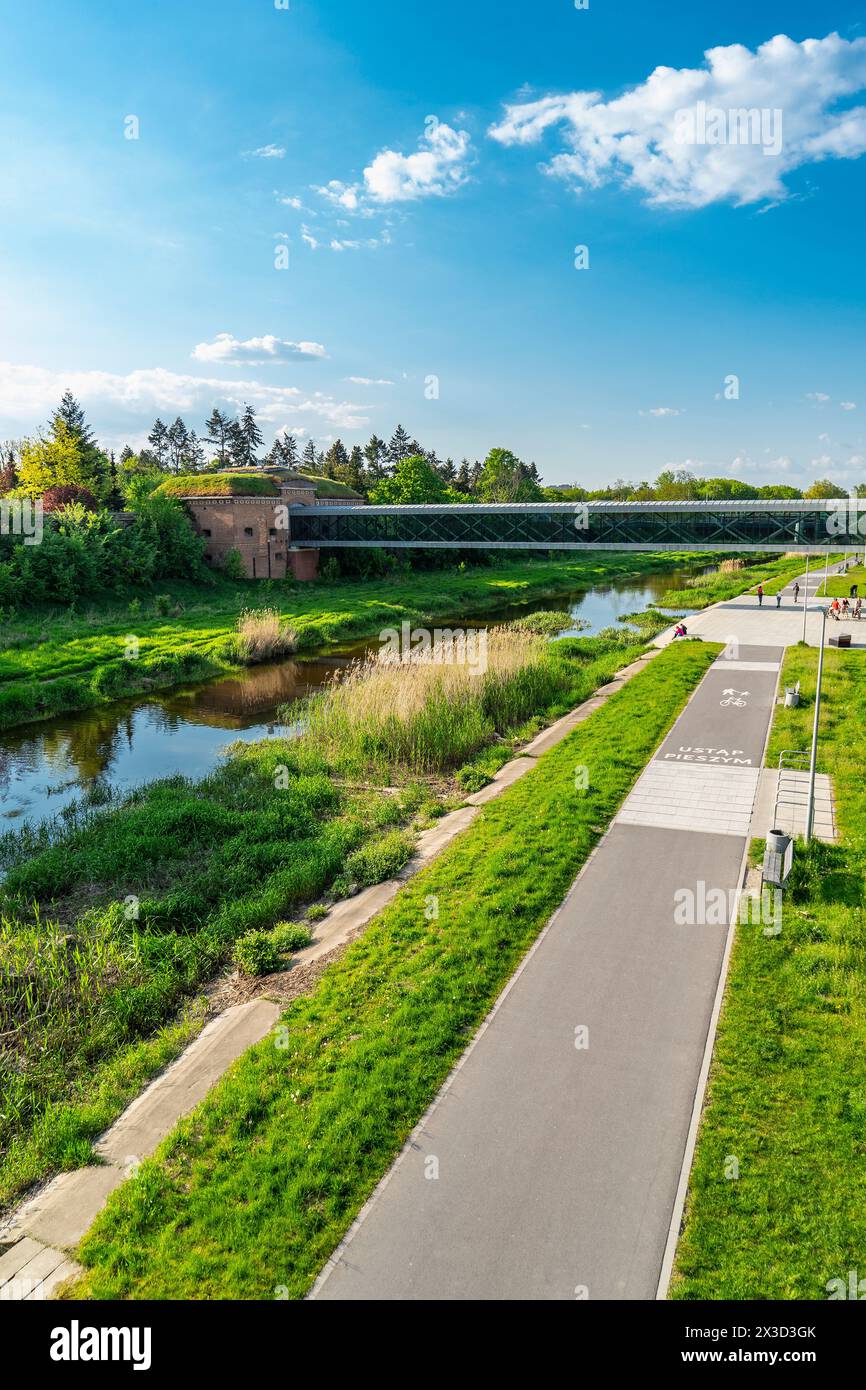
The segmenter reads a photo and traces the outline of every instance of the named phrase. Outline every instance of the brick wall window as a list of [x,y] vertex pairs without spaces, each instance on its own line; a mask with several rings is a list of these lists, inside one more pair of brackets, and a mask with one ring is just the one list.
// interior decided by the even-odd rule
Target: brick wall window
[[212,533],[211,529],[207,528],[203,528],[202,535],[205,537],[211,537]]
[[253,536],[254,532],[252,527],[244,527],[244,534],[248,536]]

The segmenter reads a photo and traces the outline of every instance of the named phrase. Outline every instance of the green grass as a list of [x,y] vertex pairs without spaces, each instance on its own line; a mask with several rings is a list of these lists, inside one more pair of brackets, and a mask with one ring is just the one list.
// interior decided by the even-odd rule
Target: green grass
[[[205,679],[232,668],[233,637],[240,612],[252,606],[272,607],[295,633],[299,650],[367,636],[406,621],[424,625],[437,618],[459,619],[588,587],[607,579],[664,572],[700,558],[687,554],[599,555],[587,558],[522,561],[485,567],[411,573],[368,582],[344,581],[304,584],[228,580],[218,575],[206,590],[188,583],[166,583],[162,597],[137,596],[126,602],[109,599],[102,606],[89,605],[84,612],[66,610],[0,615],[0,702],[0,729],[98,705],[111,699]],[[135,656],[130,656],[129,637],[136,638]]]
[[860,596],[866,598],[866,569],[861,565],[851,567],[846,575],[830,576],[826,585],[822,583],[818,591],[818,596],[832,598],[837,597],[841,598],[849,596],[852,585],[858,584]]
[[[685,644],[667,650],[482,814],[437,860],[413,880],[309,995],[293,1003],[276,1035],[245,1055],[208,1097],[111,1201],[79,1252],[89,1271],[75,1293],[100,1298],[269,1299],[281,1285],[301,1297],[410,1132],[585,860],[639,772],[719,649],[713,644]],[[575,790],[574,765],[590,767],[590,790]],[[430,898],[438,899],[439,917],[428,921]]]
[[273,477],[260,474],[202,474],[169,478],[156,489],[157,493],[183,499],[189,497],[279,496],[279,486]]
[[665,596],[665,607],[700,610],[719,602],[724,602],[745,592],[753,592],[761,582],[766,594],[774,594],[805,571],[806,556],[790,558],[782,557],[771,559],[746,555],[743,570],[726,572],[720,570],[697,576],[682,589],[668,592]]
[[[866,1275],[866,1203],[863,1196],[866,1167],[866,1022],[866,795],[863,730],[866,725],[866,657],[859,652],[826,652],[818,769],[833,774],[842,843],[795,848],[794,872],[783,902],[782,934],[764,938],[760,927],[738,927],[694,1164],[671,1296],[680,1299],[827,1299],[829,1280]],[[783,673],[785,685],[800,680],[806,703],[797,710],[777,709],[767,762],[775,767],[781,749],[810,747],[817,652],[799,647],[788,652]],[[724,1176],[732,1155],[739,1163],[739,1178]]]
[[[0,1089],[0,1204],[9,1201],[33,1175],[87,1162],[94,1133],[92,1099],[109,1060],[153,1037],[229,958],[237,939],[259,934],[248,946],[264,968],[278,968],[281,947],[267,935],[291,912],[296,914],[324,893],[338,898],[391,876],[405,864],[413,850],[414,834],[459,799],[447,784],[414,785],[411,780],[421,769],[455,766],[452,736],[465,763],[457,782],[466,792],[484,784],[521,741],[607,681],[644,639],[616,631],[611,636],[549,644],[527,635],[514,640],[531,648],[531,664],[507,681],[479,677],[456,713],[446,691],[429,698],[408,742],[391,739],[376,749],[371,736],[354,744],[354,767],[363,785],[372,779],[396,784],[396,795],[348,790],[334,779],[352,760],[348,747],[317,751],[311,738],[239,746],[216,772],[197,783],[178,777],[148,785],[117,805],[62,814],[53,824],[0,836],[0,867],[7,869],[0,902]],[[31,1133],[39,1158],[23,1154]],[[338,703],[346,686],[338,686],[331,699]]]

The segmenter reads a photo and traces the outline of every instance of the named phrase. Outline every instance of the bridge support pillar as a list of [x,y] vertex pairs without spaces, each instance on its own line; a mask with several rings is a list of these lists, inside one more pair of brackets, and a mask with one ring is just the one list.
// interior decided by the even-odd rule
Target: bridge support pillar
[[320,551],[316,549],[305,549],[290,547],[287,556],[291,575],[296,581],[311,582],[318,578]]

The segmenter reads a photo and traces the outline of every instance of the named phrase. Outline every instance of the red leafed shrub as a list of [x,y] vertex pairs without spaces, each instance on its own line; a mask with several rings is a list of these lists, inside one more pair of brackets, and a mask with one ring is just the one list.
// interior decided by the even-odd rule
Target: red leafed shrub
[[72,503],[80,503],[85,509],[96,512],[98,505],[96,499],[88,489],[80,485],[68,484],[51,487],[46,490],[42,497],[44,511],[49,512],[55,511]]

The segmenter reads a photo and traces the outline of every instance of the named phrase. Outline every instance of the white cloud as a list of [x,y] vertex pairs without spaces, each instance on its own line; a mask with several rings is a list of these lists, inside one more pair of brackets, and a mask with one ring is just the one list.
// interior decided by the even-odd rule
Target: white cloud
[[[535,145],[552,128],[563,128],[565,147],[543,169],[579,190],[616,180],[641,192],[650,205],[699,209],[717,201],[744,204],[787,197],[783,176],[802,165],[827,158],[856,158],[866,150],[866,106],[837,109],[837,104],[866,88],[866,39],[844,40],[834,33],[799,43],[779,34],[753,51],[738,43],[709,49],[701,69],[657,67],[646,80],[608,102],[599,91],[579,91],[506,105],[504,118],[490,128],[489,135],[506,147]],[[768,147],[773,112],[781,112],[781,143],[776,154],[766,153],[762,143],[685,143],[682,137],[681,112],[696,109],[699,102],[709,111],[766,113],[767,128],[759,137]]]
[[[314,186],[314,190],[335,208],[356,216],[371,217],[379,206],[450,194],[467,182],[471,147],[470,134],[428,117],[424,134],[420,137],[418,150],[408,155],[391,149],[381,150],[364,170],[362,183],[347,184],[335,179],[322,186]],[[370,246],[378,244],[371,240],[365,243]]]
[[818,442],[826,444],[830,444],[830,437],[828,433],[823,433],[818,436]]
[[828,394],[820,392],[811,392],[806,394],[806,399],[810,400],[817,403],[826,403],[831,399]]
[[247,152],[247,157],[266,159],[281,159],[285,157],[287,149],[272,143],[251,151]]
[[295,196],[282,196],[276,195],[278,203],[296,210],[303,210],[303,204],[300,198]]
[[641,410],[639,413],[642,415],[648,414],[658,418],[662,417],[677,416],[682,413],[680,409],[671,407],[655,407],[645,411]]
[[857,407],[856,403],[848,401],[842,401],[840,403],[842,410],[850,411],[856,409]]
[[433,195],[440,196],[457,190],[467,179],[467,166],[470,153],[470,137],[466,131],[456,131],[446,124],[437,121],[430,124],[419,142],[419,151],[409,155],[388,149],[381,151],[364,171],[364,183],[367,194],[378,203],[386,203],[415,200]]
[[298,388],[271,386],[252,379],[221,379],[177,373],[161,368],[137,369],[123,375],[100,371],[54,371],[34,366],[0,362],[0,415],[26,422],[26,428],[33,428],[53,409],[67,388],[81,400],[87,410],[110,407],[132,414],[209,413],[215,403],[238,410],[247,402],[254,406],[263,422],[271,422],[311,414],[340,428],[357,428],[369,423],[362,407],[318,392],[305,396]]
[[345,379],[352,384],[367,386],[392,386],[395,384],[392,380],[386,379],[373,379],[365,377],[355,376],[351,376]]
[[259,365],[282,362],[324,358],[326,354],[324,346],[318,343],[306,341],[294,342],[280,339],[273,335],[266,335],[242,341],[227,333],[219,333],[212,342],[204,342],[196,345],[191,355],[195,359],[206,363]]
[[316,250],[320,244],[317,238],[312,234],[307,226],[303,225],[301,228],[301,238],[304,243],[308,245],[311,249]]

